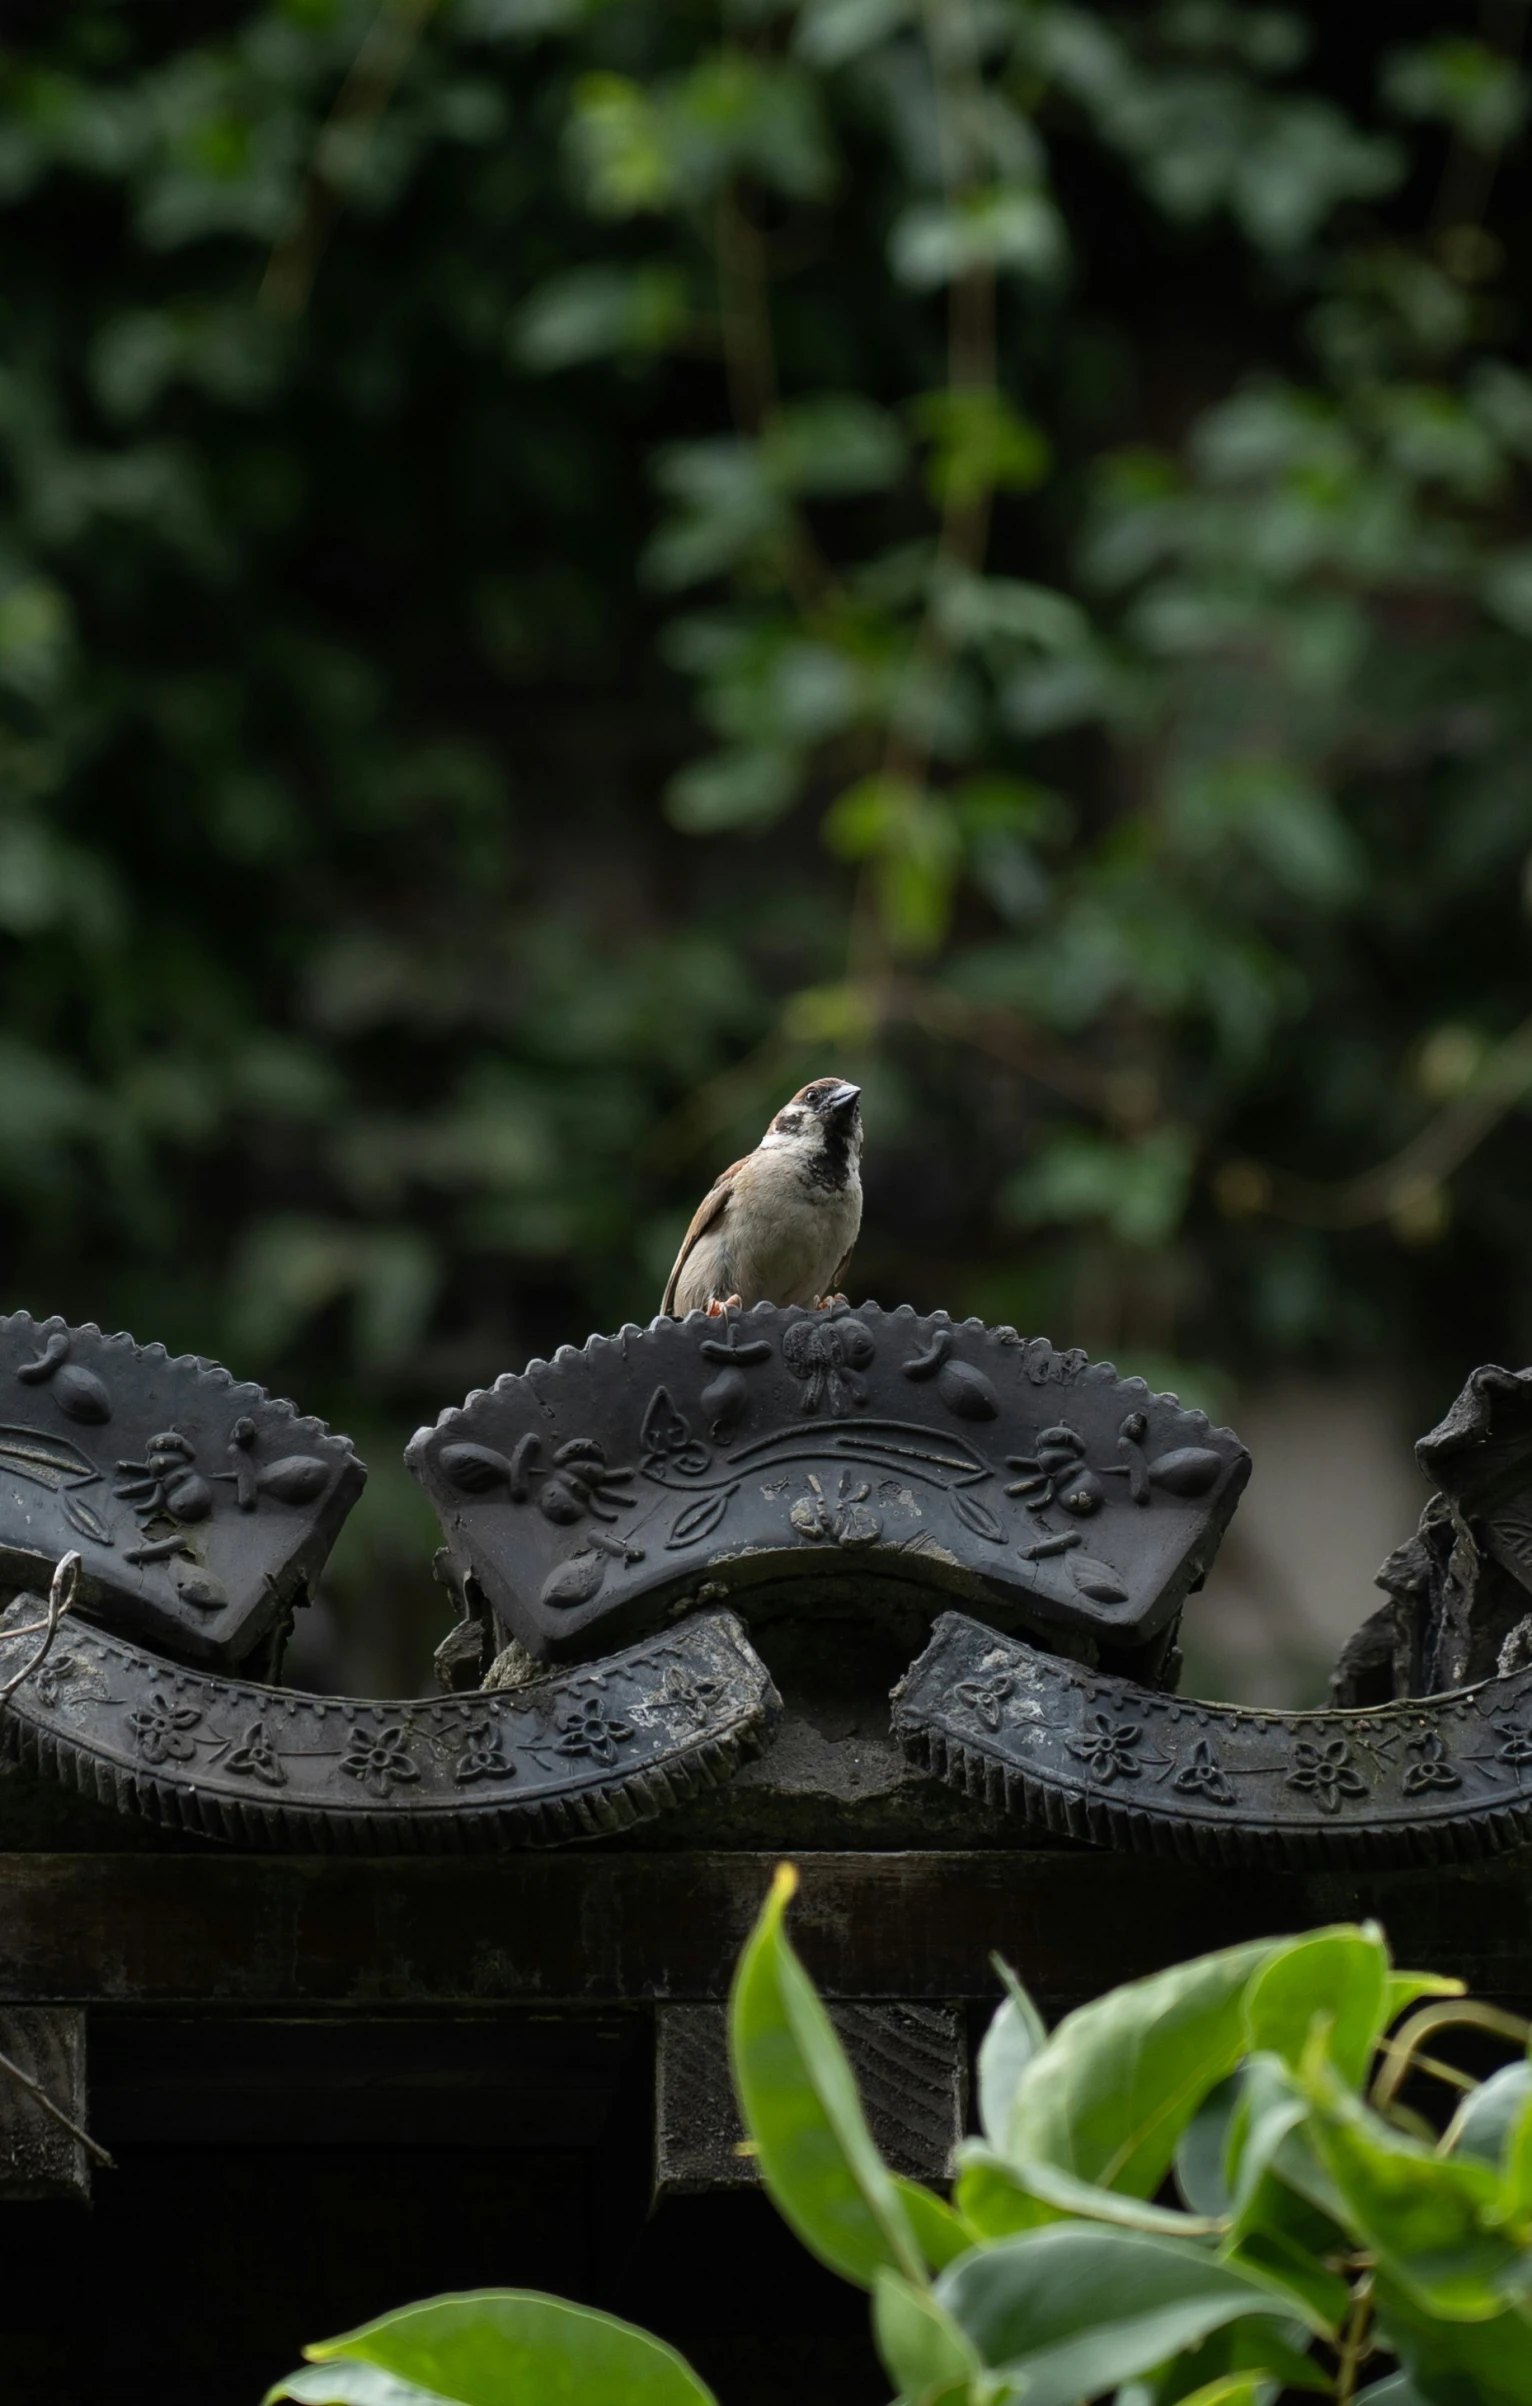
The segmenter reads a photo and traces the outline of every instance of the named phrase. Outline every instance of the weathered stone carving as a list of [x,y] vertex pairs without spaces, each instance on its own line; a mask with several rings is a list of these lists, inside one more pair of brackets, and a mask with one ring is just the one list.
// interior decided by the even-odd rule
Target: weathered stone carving
[[1144,1851],[1234,1863],[1445,1861],[1480,1856],[1532,1834],[1532,1669],[1449,1695],[1356,1712],[1277,1712],[1197,1703],[1089,1672],[954,1612],[937,1620],[931,1643],[894,1692],[894,1730],[911,1760],[966,1792],[1065,1836]]
[[931,1638],[893,1692],[893,1729],[911,1762],[991,1806],[1070,1837],[1231,1861],[1435,1859],[1483,1852],[1532,1832],[1532,1374],[1482,1369],[1419,1453],[1441,1486],[1415,1539],[1384,1567],[1391,1601],[1347,1649],[1334,1712],[1275,1714],[1175,1698],[1179,1607],[1209,1566],[1250,1467],[1237,1436],[1085,1355],[968,1322],[869,1305],[655,1321],[505,1377],[413,1438],[407,1459],[439,1509],[448,1545],[436,1564],[463,1617],[437,1652],[441,1697],[389,1702],[302,1696],[270,1683],[285,1626],[365,1476],[347,1441],[209,1363],[20,1313],[0,1322],[0,1580],[25,1586],[73,1552],[80,1565],[67,1620],[39,1644],[34,1597],[0,1611],[0,1750],[128,1811],[243,1843],[390,1849],[546,1843],[619,1830],[721,1780],[771,1737],[780,1704],[746,1629],[798,1627],[789,1656],[867,1682],[865,1640],[900,1662]]
[[806,1550],[820,1571],[843,1570],[967,1599],[984,1616],[1154,1665],[1186,1593],[1203,1576],[1250,1469],[1239,1439],[1136,1380],[1004,1330],[871,1306],[823,1312],[758,1307],[728,1326],[699,1314],[568,1349],[473,1396],[412,1439],[406,1457],[440,1512],[455,1572],[486,1597],[504,1631],[540,1659],[567,1659],[655,1624],[701,1573],[727,1568],[732,1598],[748,1613],[752,1594],[802,1577]]
[[[171,1826],[252,1844],[339,1850],[432,1851],[549,1843],[624,1830],[727,1778],[769,1738],[778,1701],[735,1616],[712,1610],[624,1651],[508,1692],[383,1702],[305,1695],[172,1664],[114,1633],[71,1619],[49,1657],[55,1681],[27,1680],[0,1719],[0,1752],[96,1798]],[[35,1640],[7,1633],[35,1623],[39,1600],[23,1595],[0,1614],[0,1681],[27,1656]]]
[[1439,1488],[1424,1508],[1417,1533],[1390,1556],[1376,1576],[1389,1598],[1355,1633],[1343,1652],[1332,1682],[1332,1698],[1339,1706],[1442,1693],[1532,1662],[1532,1371],[1512,1372],[1489,1364],[1474,1371],[1446,1416],[1416,1447],[1417,1460]]
[[81,1604],[112,1625],[187,1659],[223,1666],[251,1663],[280,1631],[286,1616],[328,1553],[367,1475],[348,1441],[209,1361],[117,1336],[19,1312],[0,1319],[0,1580],[14,1584],[47,1579],[66,1551],[79,1551]]

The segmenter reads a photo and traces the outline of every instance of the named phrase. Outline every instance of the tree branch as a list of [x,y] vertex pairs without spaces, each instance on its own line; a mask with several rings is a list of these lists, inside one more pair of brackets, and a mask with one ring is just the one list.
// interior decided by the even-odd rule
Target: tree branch
[[295,318],[306,308],[322,256],[343,206],[343,195],[322,163],[338,136],[354,136],[358,150],[382,117],[438,0],[383,0],[316,140],[303,199],[294,223],[272,250],[259,290],[259,304],[277,314]]

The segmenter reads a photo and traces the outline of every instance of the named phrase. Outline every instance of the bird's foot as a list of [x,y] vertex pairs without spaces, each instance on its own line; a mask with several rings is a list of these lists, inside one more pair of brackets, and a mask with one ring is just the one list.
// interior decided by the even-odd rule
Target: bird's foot
[[843,1293],[836,1291],[821,1297],[815,1298],[814,1309],[829,1310],[841,1307],[849,1308],[849,1298]]
[[711,1299],[706,1307],[707,1316],[712,1317],[726,1316],[729,1310],[735,1308],[743,1309],[741,1295],[737,1292],[727,1298],[721,1300],[716,1298]]

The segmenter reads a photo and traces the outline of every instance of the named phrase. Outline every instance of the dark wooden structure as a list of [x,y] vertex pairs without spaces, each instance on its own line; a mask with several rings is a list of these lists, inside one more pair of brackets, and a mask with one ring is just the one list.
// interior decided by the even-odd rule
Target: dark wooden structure
[[[1460,1973],[1481,1993],[1524,2008],[1532,2001],[1532,1861],[1524,1850],[1453,1869],[1229,1872],[1080,1849],[958,1843],[938,1790],[925,1844],[913,1782],[877,1844],[786,1848],[761,1841],[774,1820],[791,1832],[805,1801],[758,1792],[757,1828],[667,1829],[667,1839],[489,1858],[323,1860],[233,1855],[193,1840],[121,1844],[131,1824],[53,1802],[16,1774],[0,1786],[0,2002],[79,2016],[88,2122],[118,2167],[93,2173],[89,2201],[0,2205],[8,2278],[6,2389],[9,2406],[189,2406],[254,2400],[312,2339],[433,2289],[481,2285],[537,2286],[630,2312],[687,2350],[728,2406],[880,2400],[887,2394],[866,2342],[864,2301],[810,2264],[757,2193],[688,2195],[684,2161],[657,2185],[656,2058],[668,2019],[720,1999],[778,1854],[791,1850],[803,1873],[794,1934],[817,1981],[838,2005],[946,2008],[974,2042],[996,1998],[990,1950],[1009,1956],[1051,2012],[1182,1955],[1243,1936],[1374,1914],[1406,1962]],[[903,2087],[905,2118],[917,2126],[943,2073],[938,2047]],[[696,2139],[696,2091],[668,2128]]]

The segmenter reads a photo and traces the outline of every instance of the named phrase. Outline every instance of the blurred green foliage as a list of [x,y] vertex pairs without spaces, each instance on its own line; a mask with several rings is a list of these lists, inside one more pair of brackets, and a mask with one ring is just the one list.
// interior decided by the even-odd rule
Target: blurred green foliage
[[[1526,869],[1532,844],[1532,377],[1526,364],[1526,73],[1511,52],[1523,9],[1269,9],[1202,0],[1113,8],[996,0],[284,0],[178,9],[63,0],[11,16],[0,73],[0,1179],[10,1302],[126,1325],[291,1387],[389,1466],[412,1419],[555,1343],[650,1313],[695,1194],[800,1080],[831,1066],[865,1081],[871,1151],[859,1290],[1017,1321],[1136,1365],[1380,1361],[1439,1401],[1474,1359],[1532,1354]],[[374,1572],[427,1537],[400,1487],[369,1499]]]

